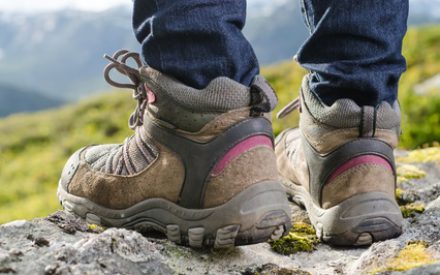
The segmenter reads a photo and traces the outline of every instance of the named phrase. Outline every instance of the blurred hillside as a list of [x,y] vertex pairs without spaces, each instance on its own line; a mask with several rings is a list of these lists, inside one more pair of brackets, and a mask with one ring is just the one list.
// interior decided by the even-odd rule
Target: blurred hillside
[[20,218],[27,218],[46,214],[58,208],[58,203],[55,195],[58,178],[61,170],[67,157],[77,149],[87,144],[106,142],[119,142],[130,133],[126,128],[128,115],[134,107],[129,93],[121,92],[89,100],[86,102],[56,110],[48,111],[32,115],[15,115],[0,122],[0,189],[0,223],[8,220]]
[[[129,92],[121,91],[95,97],[74,105],[30,115],[15,115],[0,121],[0,191],[0,222],[21,218],[28,218],[47,215],[59,207],[55,196],[58,177],[67,158],[76,150],[88,144],[113,143],[121,142],[132,133],[127,126],[127,120],[135,105]],[[409,70],[401,79],[400,97],[404,113],[403,126],[402,147],[413,148],[440,141],[440,88],[426,88],[414,93],[416,85],[432,78],[440,73],[440,25],[410,30],[405,41],[405,54],[408,59]],[[280,104],[277,110],[296,96],[304,71],[291,61],[264,68],[263,73],[278,92]],[[297,113],[283,120],[275,120],[275,132],[279,133],[283,128],[297,125]]]
[[[120,48],[138,51],[139,47],[131,30],[131,15],[130,4],[100,12],[69,10],[62,10],[54,12],[26,13],[13,13],[0,11],[0,91],[11,94],[16,90],[41,94],[49,100],[72,101],[111,89],[102,79],[102,69],[106,62],[101,55],[105,53],[110,54]],[[261,65],[267,65],[291,59],[308,34],[300,10],[299,1],[281,0],[249,0],[248,11],[248,18],[244,33],[253,45]],[[440,0],[411,0],[410,25],[420,25],[440,22]],[[12,112],[31,111],[18,108],[11,110],[12,106],[6,101],[0,101],[0,115]],[[34,104],[30,97],[27,104]]]

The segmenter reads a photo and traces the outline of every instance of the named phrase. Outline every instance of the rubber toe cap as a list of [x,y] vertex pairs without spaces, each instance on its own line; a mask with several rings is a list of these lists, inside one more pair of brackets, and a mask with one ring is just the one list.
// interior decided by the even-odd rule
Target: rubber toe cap
[[84,149],[84,148],[75,152],[69,159],[63,169],[59,183],[63,188],[64,190],[68,191],[68,187],[74,176],[77,171],[80,164],[80,159],[81,153]]

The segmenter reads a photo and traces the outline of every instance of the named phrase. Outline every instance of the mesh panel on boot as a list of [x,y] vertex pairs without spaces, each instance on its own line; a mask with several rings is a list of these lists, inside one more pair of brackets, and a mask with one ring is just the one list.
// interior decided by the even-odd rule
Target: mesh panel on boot
[[157,148],[149,142],[141,127],[137,127],[136,130],[135,135],[125,140],[124,144],[120,145],[115,144],[111,145],[100,145],[91,147],[87,149],[84,156],[86,161],[93,169],[107,174],[124,175],[132,175],[140,172],[144,169],[157,157],[158,153]]
[[220,77],[212,80],[206,88],[199,90],[186,85],[149,67],[142,68],[142,73],[148,86],[160,97],[165,98],[175,104],[198,113],[209,113],[224,112],[235,109],[246,107],[250,105],[251,98],[249,88],[225,77]]
[[[338,99],[333,105],[329,106],[326,105],[322,102],[310,91],[308,83],[308,77],[306,76],[303,81],[302,90],[303,99],[304,99],[306,107],[314,118],[318,121],[324,124],[338,128],[347,128],[360,127],[362,112],[362,107],[356,104],[353,100],[347,99]],[[389,129],[401,126],[400,125],[400,109],[398,104],[396,101],[392,107],[389,103],[384,101],[376,107],[377,116],[376,127],[383,129]]]

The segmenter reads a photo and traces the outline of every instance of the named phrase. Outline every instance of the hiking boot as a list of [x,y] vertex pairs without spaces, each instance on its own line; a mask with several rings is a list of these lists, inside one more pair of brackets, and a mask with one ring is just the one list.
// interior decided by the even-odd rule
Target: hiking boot
[[366,245],[398,236],[402,231],[402,216],[395,198],[396,175],[393,152],[393,148],[397,146],[400,133],[400,114],[398,102],[392,105],[384,101],[376,107],[368,106],[358,106],[354,101],[347,99],[340,99],[330,106],[325,106],[308,88],[309,78],[305,76],[299,99],[293,102],[278,114],[283,117],[296,108],[300,108],[300,129],[289,129],[281,133],[276,140],[276,151],[278,166],[289,197],[295,202],[305,207],[320,239],[332,245]]
[[[203,247],[220,248],[257,243],[279,238],[290,230],[290,210],[276,165],[271,124],[269,113],[277,103],[274,92],[262,77],[257,76],[250,88],[225,77],[216,78],[203,90],[194,89],[149,67],[143,67],[137,54],[122,51],[109,58],[112,62],[106,70],[106,79],[115,86],[135,89],[134,96],[138,101],[138,106],[130,119],[130,125],[135,134],[120,145],[100,145],[86,147],[76,152],[68,161],[61,176],[58,192],[59,199],[66,210],[85,218],[88,222],[105,226],[130,228],[142,231],[154,229],[165,233],[168,239],[180,244],[198,248]],[[113,81],[108,74],[114,69],[124,74],[132,80],[133,84],[121,84]],[[128,67],[125,63],[132,58],[140,66],[139,70]]]

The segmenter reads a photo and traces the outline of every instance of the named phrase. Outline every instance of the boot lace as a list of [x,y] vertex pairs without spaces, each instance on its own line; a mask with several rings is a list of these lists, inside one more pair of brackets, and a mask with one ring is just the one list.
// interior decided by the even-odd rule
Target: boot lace
[[[119,50],[112,56],[104,55],[104,57],[111,62],[104,68],[104,79],[111,85],[118,88],[125,88],[133,90],[133,99],[137,100],[137,105],[134,111],[130,116],[128,123],[129,127],[134,130],[139,126],[143,126],[143,116],[148,105],[147,92],[142,80],[139,70],[143,65],[139,54],[125,50]],[[117,82],[112,79],[110,73],[114,70],[130,79],[130,83],[123,83]],[[127,63],[131,59],[137,66],[137,68],[130,67]]]
[[277,118],[280,119],[284,118],[292,112],[298,109],[301,111],[301,104],[300,97],[297,97],[297,98],[290,102],[277,113]]

